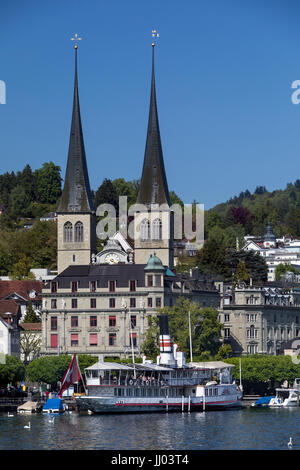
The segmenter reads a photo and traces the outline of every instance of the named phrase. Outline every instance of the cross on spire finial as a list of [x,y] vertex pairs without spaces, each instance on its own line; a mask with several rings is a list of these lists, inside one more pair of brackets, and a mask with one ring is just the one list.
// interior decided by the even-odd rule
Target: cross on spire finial
[[153,37],[152,41],[153,39],[152,46],[154,47],[158,38],[159,38],[159,34],[156,30],[152,30],[152,39]]
[[75,42],[74,48],[77,49],[78,47],[77,42],[81,40],[82,38],[77,36],[79,35],[76,33],[75,32],[74,37],[71,38],[72,41],[76,41]]

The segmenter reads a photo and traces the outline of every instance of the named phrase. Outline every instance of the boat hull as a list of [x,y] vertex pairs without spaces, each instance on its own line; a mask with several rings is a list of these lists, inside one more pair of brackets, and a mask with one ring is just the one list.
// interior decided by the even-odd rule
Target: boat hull
[[241,399],[231,398],[229,396],[227,400],[206,402],[204,405],[202,401],[191,401],[190,406],[186,401],[183,407],[181,401],[174,402],[174,401],[167,402],[166,400],[138,402],[130,401],[116,401],[112,398],[102,397],[90,397],[76,397],[76,402],[80,410],[85,410],[100,414],[110,413],[133,413],[156,412],[176,412],[197,411],[220,410],[231,408],[239,408],[243,405]]

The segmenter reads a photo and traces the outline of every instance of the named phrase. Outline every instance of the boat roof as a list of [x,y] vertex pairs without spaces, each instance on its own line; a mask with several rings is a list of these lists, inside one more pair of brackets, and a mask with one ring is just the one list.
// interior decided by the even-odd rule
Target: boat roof
[[226,363],[221,361],[209,361],[205,362],[192,362],[188,363],[188,366],[192,368],[201,369],[218,369],[231,368],[235,367],[235,365]]
[[100,361],[84,369],[87,370],[128,370],[132,371],[135,367],[135,369],[144,370],[168,371],[172,370],[172,369],[155,364],[151,364],[149,363],[145,364],[137,363],[133,364],[133,363],[124,364],[112,362],[104,362]]
[[87,370],[132,370],[132,367],[129,367],[128,365],[112,362],[98,362],[84,369]]

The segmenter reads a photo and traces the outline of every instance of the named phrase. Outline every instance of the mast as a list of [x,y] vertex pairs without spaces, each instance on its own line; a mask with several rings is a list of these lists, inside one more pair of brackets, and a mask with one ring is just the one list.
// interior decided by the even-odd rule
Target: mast
[[190,311],[188,312],[189,324],[189,331],[190,347],[190,362],[193,362],[192,347],[192,343],[191,330],[191,326]]

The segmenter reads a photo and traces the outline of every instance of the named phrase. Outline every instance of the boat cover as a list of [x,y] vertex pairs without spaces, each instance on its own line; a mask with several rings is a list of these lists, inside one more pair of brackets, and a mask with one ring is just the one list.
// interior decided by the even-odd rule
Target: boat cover
[[57,410],[64,411],[64,408],[62,400],[59,398],[49,398],[43,407],[43,411],[53,410]]
[[275,397],[273,396],[264,396],[266,397],[262,397],[257,400],[256,400],[255,404],[256,406],[260,406],[269,404],[270,400]]

